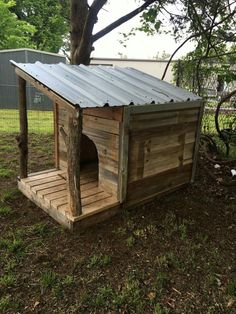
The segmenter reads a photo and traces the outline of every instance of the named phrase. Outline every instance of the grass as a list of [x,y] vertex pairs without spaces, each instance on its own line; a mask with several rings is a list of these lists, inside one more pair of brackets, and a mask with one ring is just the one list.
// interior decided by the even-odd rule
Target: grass
[[[175,313],[204,313],[213,314],[218,313],[231,314],[235,313],[235,290],[236,284],[233,275],[235,260],[235,219],[233,215],[235,208],[235,191],[230,192],[214,182],[205,174],[202,163],[198,169],[200,174],[196,182],[192,185],[132,211],[126,210],[119,215],[101,224],[73,234],[66,232],[16,190],[16,178],[18,171],[17,149],[14,136],[1,133],[0,143],[5,149],[0,151],[0,163],[3,168],[12,170],[9,178],[0,180],[1,187],[0,196],[0,313],[27,313],[31,311],[46,313],[54,312],[63,313],[146,313],[166,314]],[[32,152],[29,165],[36,171],[52,159],[52,137],[41,133],[32,135],[30,143]]]
[[231,279],[226,288],[227,293],[232,297],[234,297],[236,300],[236,279]]
[[0,278],[0,287],[8,287],[13,285],[15,281],[15,278],[13,274],[6,274],[1,277]]
[[[34,133],[45,134],[52,133],[53,131],[53,112],[51,111],[28,110],[28,125],[29,131]],[[19,113],[17,109],[0,109],[0,133],[19,133]]]
[[5,168],[1,166],[0,167],[0,178],[1,178],[5,179],[10,178],[13,173],[13,171],[9,169]]
[[0,204],[0,217],[4,217],[9,216],[12,211],[11,207],[7,206],[1,206]]
[[0,241],[0,249],[2,248],[6,250],[7,253],[12,254],[19,257],[23,255],[25,248],[24,243],[21,237],[17,234],[13,234],[11,237],[7,238],[1,238]]
[[11,302],[10,301],[10,297],[8,296],[3,296],[5,297],[0,297],[0,310],[3,314],[4,312],[4,311],[8,310],[10,306]]
[[89,261],[87,267],[89,268],[98,267],[102,267],[108,265],[111,261],[111,257],[106,254],[102,255],[104,254],[96,254],[92,256]]
[[58,280],[58,276],[54,271],[50,270],[47,270],[49,271],[45,271],[42,275],[41,280],[41,285],[43,289],[50,288],[51,288],[56,285]]

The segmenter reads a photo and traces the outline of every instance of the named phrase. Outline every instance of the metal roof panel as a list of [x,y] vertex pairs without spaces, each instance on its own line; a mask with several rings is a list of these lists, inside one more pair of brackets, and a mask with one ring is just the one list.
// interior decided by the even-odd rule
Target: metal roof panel
[[62,63],[54,64],[45,64],[38,62],[33,64],[27,63],[18,63],[11,61],[12,64],[20,69],[42,84],[74,105],[78,105],[83,108],[90,107],[101,107],[105,105],[114,106],[156,104],[162,104],[172,102],[183,102],[187,101],[200,100],[200,97],[180,88],[138,70],[131,68],[126,68],[107,66],[95,66],[73,65],[67,65]]

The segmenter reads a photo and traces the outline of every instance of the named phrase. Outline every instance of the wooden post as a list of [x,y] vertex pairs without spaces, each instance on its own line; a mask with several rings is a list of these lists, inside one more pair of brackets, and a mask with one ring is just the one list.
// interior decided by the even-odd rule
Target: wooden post
[[193,155],[193,164],[191,178],[191,183],[195,182],[194,181],[197,165],[198,155],[199,151],[199,147],[201,132],[202,120],[204,112],[204,103],[202,100],[201,107],[199,108],[198,123],[196,132],[195,143]]
[[23,78],[19,77],[19,105],[20,127],[20,135],[17,137],[18,145],[20,152],[20,178],[26,178],[28,175],[28,127],[27,114],[26,93],[26,82]]
[[121,204],[125,201],[127,192],[128,169],[128,165],[129,143],[129,132],[130,114],[129,107],[124,105],[123,110],[123,122],[121,123],[120,132],[120,145],[119,150],[120,148],[119,167],[119,180],[118,184],[119,188],[118,193],[118,198]]
[[59,138],[58,121],[58,105],[56,101],[54,101],[53,108],[54,126],[54,146],[55,164],[55,168],[58,169],[59,169]]
[[80,189],[80,152],[82,132],[82,110],[76,107],[74,115],[69,117],[68,132],[68,136],[65,132],[63,128],[59,128],[65,142],[67,149],[67,164],[68,180],[69,200],[70,208],[72,216],[78,216],[82,214],[81,196]]

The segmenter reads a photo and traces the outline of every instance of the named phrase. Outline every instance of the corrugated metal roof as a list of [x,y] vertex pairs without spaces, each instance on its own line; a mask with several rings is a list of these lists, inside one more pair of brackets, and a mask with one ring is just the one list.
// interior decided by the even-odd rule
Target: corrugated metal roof
[[196,100],[201,98],[189,92],[135,69],[131,68],[126,68],[106,66],[67,65],[62,63],[56,64],[43,64],[39,62],[32,64],[17,63],[11,60],[13,65],[19,68],[44,85],[74,105],[78,105],[83,108],[88,107],[100,107],[105,105],[114,106],[129,105],[162,104],[170,102],[182,102]]

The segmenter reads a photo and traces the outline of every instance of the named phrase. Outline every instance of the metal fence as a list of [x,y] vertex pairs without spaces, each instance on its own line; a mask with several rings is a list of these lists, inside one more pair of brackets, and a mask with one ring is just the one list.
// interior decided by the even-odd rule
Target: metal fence
[[[34,110],[28,110],[28,125],[29,133],[49,134],[53,132],[53,111],[44,111],[35,107]],[[0,105],[0,133],[19,133],[19,111],[16,109],[11,109],[1,108],[1,103]]]

